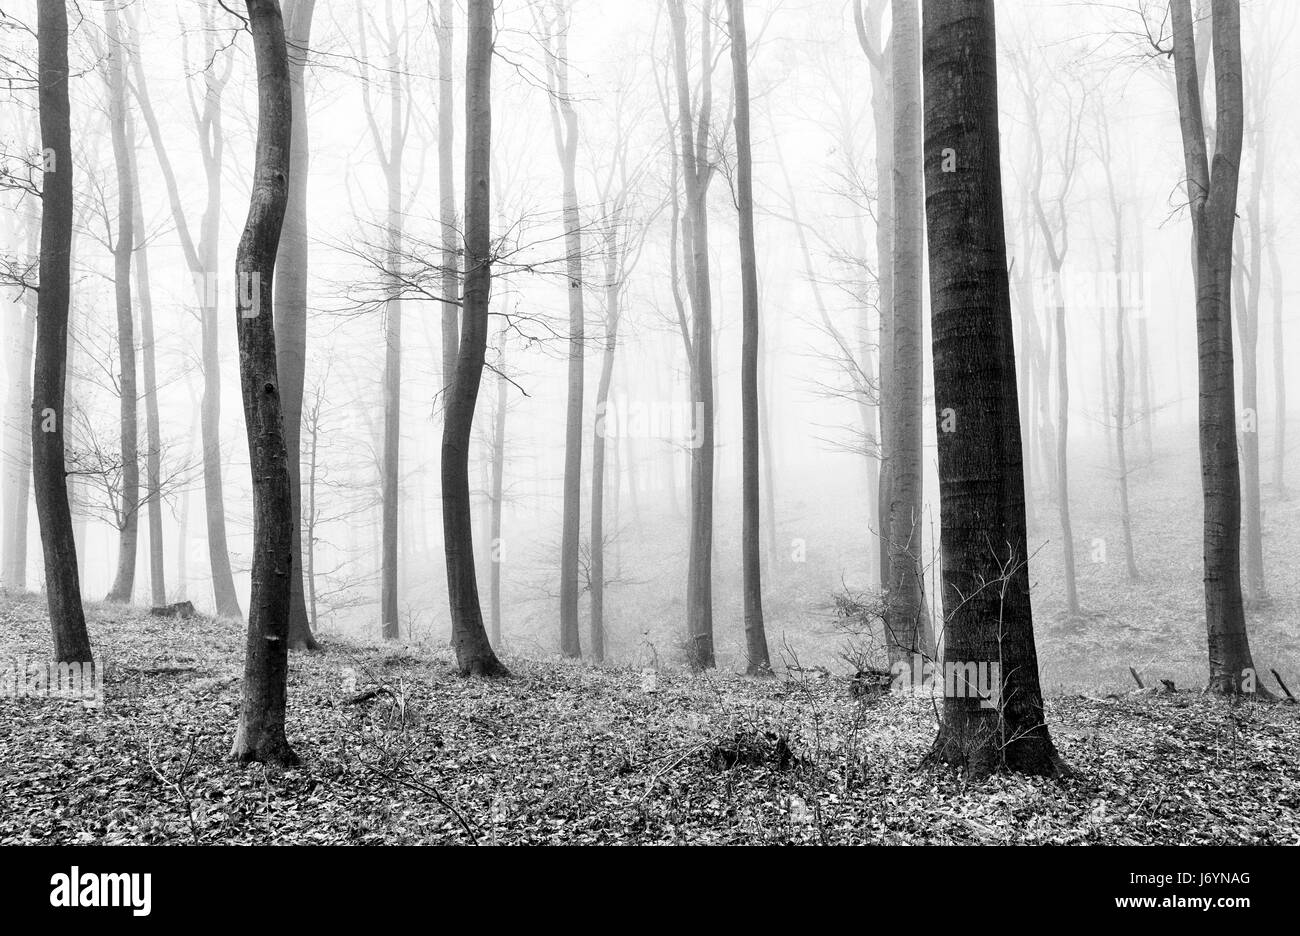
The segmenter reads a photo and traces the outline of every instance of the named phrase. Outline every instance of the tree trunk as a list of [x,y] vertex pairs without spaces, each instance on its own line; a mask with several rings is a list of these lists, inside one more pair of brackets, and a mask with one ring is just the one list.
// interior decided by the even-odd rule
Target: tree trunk
[[924,245],[922,139],[920,19],[916,0],[894,0],[891,64],[894,121],[892,170],[894,206],[891,400],[893,428],[890,453],[889,576],[886,617],[887,648],[890,665],[918,654],[933,658],[925,610],[923,586],[922,515],[922,278]]
[[116,576],[105,600],[129,604],[133,595],[137,556],[139,508],[138,399],[136,375],[136,355],[131,290],[131,264],[135,238],[135,198],[133,188],[132,155],[127,129],[124,47],[120,36],[116,9],[110,5],[106,10],[108,47],[109,119],[117,182],[117,234],[112,249],[114,260],[114,287],[119,357],[120,450],[122,465],[120,503],[118,511],[119,545]]
[[491,644],[495,649],[501,646],[502,611],[501,606],[501,569],[503,558],[501,537],[504,487],[505,438],[509,383],[504,374],[507,321],[504,317],[498,336],[500,351],[496,389],[492,451],[491,499],[488,542],[490,563],[489,600],[491,635]]
[[750,108],[748,70],[748,52],[743,0],[728,0],[731,54],[735,99],[734,121],[737,152],[736,178],[742,299],[741,403],[742,413],[742,586],[747,668],[748,675],[770,675],[771,671],[762,604],[760,481],[760,445],[758,369],[760,325],[757,266],[753,211],[752,157],[750,134]]
[[1116,358],[1116,414],[1115,439],[1120,495],[1121,520],[1125,551],[1126,571],[1130,581],[1137,581],[1140,577],[1135,559],[1132,532],[1128,475],[1126,424],[1128,417],[1125,407],[1126,401],[1126,338],[1127,330],[1124,305],[1122,211],[1118,203],[1112,198],[1113,214],[1116,231],[1114,262],[1116,285],[1116,333],[1117,337]]
[[[590,585],[591,589],[590,638],[591,656],[597,663],[605,660],[604,599],[605,589],[604,552],[604,509],[606,442],[603,420],[598,418],[593,432],[590,537]],[[602,361],[594,412],[604,414],[607,406],[615,361],[620,314],[621,283],[619,272],[621,258],[618,241],[621,218],[616,208],[609,218],[606,234],[605,271],[606,320]],[[615,486],[619,477],[615,472]]]
[[138,56],[132,61],[136,80],[133,85],[159,163],[177,231],[201,309],[203,390],[200,410],[207,537],[215,605],[218,616],[242,618],[231,569],[226,530],[221,459],[220,427],[219,290],[217,281],[224,139],[221,116],[222,94],[229,78],[232,59],[228,56],[223,76],[216,73],[215,29],[209,20],[205,41],[205,61],[214,61],[213,67],[204,70],[205,96],[196,121],[207,184],[206,203],[201,219],[198,245],[194,245],[180,200],[178,186],[148,94],[142,63]]
[[[1260,494],[1260,464],[1258,382],[1257,372],[1259,307],[1263,252],[1261,210],[1261,194],[1263,166],[1267,159],[1267,151],[1257,130],[1253,135],[1255,162],[1243,219],[1249,235],[1248,244],[1234,267],[1234,277],[1240,285],[1237,321],[1239,345],[1242,357],[1240,450],[1242,478],[1242,506],[1244,567],[1242,579],[1245,607],[1258,608],[1268,602],[1263,564],[1262,525]],[[1241,228],[1237,227],[1239,243],[1246,241]]]
[[[687,205],[684,229],[688,236],[682,252],[689,259],[686,277],[692,312],[691,333],[691,383],[693,410],[697,418],[693,427],[691,457],[691,530],[688,556],[687,617],[690,665],[698,671],[715,667],[712,610],[712,576],[714,473],[714,405],[711,290],[706,193],[712,168],[707,158],[707,130],[711,108],[712,21],[710,1],[703,6],[700,58],[704,71],[698,115],[692,109],[687,53],[685,14],[683,0],[667,0],[672,30],[683,182]],[[692,125],[694,118],[699,120],[699,133]]]
[[1237,448],[1231,313],[1232,246],[1243,130],[1239,6],[1236,0],[1214,0],[1212,7],[1212,38],[1216,80],[1217,142],[1211,173],[1202,112],[1190,0],[1172,0],[1175,73],[1195,247],[1196,275],[1199,403],[1198,413],[1204,507],[1204,574],[1210,691],[1231,695],[1256,689],[1253,663],[1245,624],[1240,567],[1241,493]]
[[[145,492],[149,535],[150,585],[153,606],[168,604],[165,574],[161,479],[161,441],[156,369],[156,341],[153,321],[151,284],[147,244],[143,242],[144,219],[138,175],[138,167],[133,151],[131,158],[134,224],[142,240],[135,250],[137,300],[140,307],[142,368],[146,417],[146,471]],[[128,118],[128,139],[134,141],[135,137]]]
[[236,255],[238,338],[241,382],[253,489],[254,539],[246,654],[239,722],[231,756],[237,760],[291,765],[298,762],[285,734],[293,528],[292,501],[277,364],[273,303],[273,284],[278,244],[287,204],[291,151],[292,91],[284,29],[278,0],[246,0],[258,74],[258,121],[255,167],[249,212]]
[[81,599],[76,549],[67,492],[65,458],[65,391],[73,201],[73,171],[70,124],[67,12],[63,1],[38,4],[38,91],[41,143],[44,159],[42,185],[39,281],[32,411],[32,445],[33,483],[43,551],[45,580],[55,662],[89,662],[92,658]]
[[942,761],[960,764],[976,775],[1001,767],[1047,776],[1064,771],[1045,723],[1034,640],[1027,555],[1022,458],[1000,171],[993,0],[924,0],[925,185],[930,257],[935,406],[938,419],[943,594],[946,616],[944,666],[999,664],[988,685],[998,688],[995,706],[959,684],[945,693],[942,720],[933,755]]
[[444,538],[453,642],[460,674],[490,677],[510,675],[493,651],[483,624],[475,571],[469,479],[469,455],[474,411],[484,365],[491,283],[490,178],[491,100],[491,63],[493,44],[493,0],[468,0],[468,55],[466,69],[465,266],[463,321],[454,381],[449,391],[442,440],[441,467]]
[[305,599],[302,525],[301,428],[306,359],[308,274],[307,195],[310,157],[304,80],[315,0],[287,0],[284,7],[285,34],[288,47],[294,130],[291,141],[288,198],[276,265],[275,292],[277,362],[284,416],[285,441],[291,489],[293,533],[293,571],[290,582],[289,647],[294,650],[316,649]]
[[[32,478],[32,440],[30,426],[33,381],[33,359],[37,312],[38,290],[27,289],[24,295],[16,326],[16,339],[6,343],[13,356],[9,364],[5,417],[4,504],[3,556],[0,560],[0,586],[25,591],[27,583],[26,577],[29,506]],[[37,253],[39,219],[30,215],[23,215],[29,257]]]
[[459,342],[459,319],[458,286],[460,235],[456,228],[456,196],[454,184],[454,119],[452,26],[453,10],[452,0],[439,0],[439,11],[435,34],[438,46],[439,64],[438,153],[441,239],[442,343],[443,394],[447,393],[453,381]]
[[[1277,250],[1275,236],[1270,236],[1268,248],[1270,271],[1270,287],[1273,310],[1272,320],[1274,399],[1274,486],[1279,500],[1288,500],[1289,496],[1285,474],[1286,428],[1287,409],[1286,401],[1285,349],[1283,321],[1284,298],[1282,269]],[[1277,230],[1270,225],[1270,231]]]

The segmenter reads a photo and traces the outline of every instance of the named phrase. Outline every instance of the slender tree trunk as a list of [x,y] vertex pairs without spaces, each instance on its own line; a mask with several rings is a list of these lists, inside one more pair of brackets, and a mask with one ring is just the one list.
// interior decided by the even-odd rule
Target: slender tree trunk
[[493,45],[493,0],[468,0],[468,55],[466,69],[465,266],[463,320],[454,380],[448,395],[442,442],[441,472],[444,534],[450,611],[453,625],[453,642],[460,674],[489,677],[508,676],[509,672],[493,652],[483,622],[475,571],[469,481],[469,452],[474,411],[484,366],[491,282],[490,177],[491,103],[491,64]]
[[109,118],[117,181],[117,232],[112,251],[114,259],[114,287],[119,357],[120,448],[122,467],[119,511],[119,546],[116,575],[106,600],[127,603],[132,599],[137,559],[139,506],[138,399],[136,375],[136,355],[131,287],[131,264],[135,238],[135,198],[133,188],[132,156],[127,127],[124,45],[121,40],[116,9],[111,5],[106,8],[107,36],[108,40]]
[[231,756],[240,762],[256,761],[290,766],[298,761],[285,736],[291,574],[293,570],[293,513],[274,331],[273,284],[278,246],[287,203],[291,155],[292,91],[284,29],[278,0],[246,0],[258,74],[258,124],[255,167],[249,212],[236,254],[237,322],[241,384],[253,487],[254,539],[246,655],[239,720]]
[[456,196],[454,182],[454,117],[452,23],[454,14],[452,0],[439,0],[439,13],[435,30],[439,59],[438,151],[441,240],[441,286],[443,301],[441,313],[442,335],[442,381],[444,394],[448,391],[453,381],[459,345],[459,326],[458,287],[460,235],[456,227]]
[[309,466],[307,486],[307,506],[303,521],[303,532],[305,536],[305,574],[306,602],[309,618],[309,626],[314,631],[318,626],[317,595],[315,575],[316,562],[315,558],[317,515],[316,498],[318,445],[320,430],[320,401],[318,396],[314,402],[308,429],[309,435]]
[[1148,313],[1145,290],[1146,272],[1144,257],[1144,233],[1142,224],[1136,224],[1137,249],[1136,261],[1137,271],[1138,323],[1139,363],[1144,444],[1146,461],[1153,462],[1153,432],[1154,414],[1152,388],[1152,379],[1148,331]]
[[563,220],[566,253],[569,318],[568,369],[560,569],[560,650],[565,657],[581,657],[579,610],[579,562],[581,515],[581,477],[585,329],[582,240],[576,188],[576,156],[579,132],[576,112],[569,95],[567,48],[569,13],[565,0],[556,0],[553,34],[547,37],[548,89],[552,95],[551,110],[554,140],[563,175]]
[[[711,107],[710,86],[712,55],[710,2],[703,7],[700,59],[705,70],[698,115],[693,111],[688,67],[684,3],[680,0],[667,0],[672,29],[683,181],[687,205],[684,228],[689,236],[683,252],[689,259],[686,279],[692,308],[691,367],[694,420],[691,455],[691,532],[688,558],[687,621],[691,666],[698,670],[715,667],[712,610],[712,574],[714,483],[714,405],[711,290],[706,195],[711,168],[707,159],[707,129]],[[693,117],[699,119],[699,132],[692,126]]]
[[[1274,486],[1280,501],[1289,499],[1285,468],[1287,403],[1285,361],[1285,338],[1283,324],[1284,296],[1283,289],[1283,274],[1274,236],[1269,236],[1268,248],[1270,273],[1270,289],[1272,301],[1272,326],[1274,397]],[[1276,230],[1271,225],[1269,231]]]
[[742,300],[741,400],[742,414],[742,582],[748,675],[769,675],[771,670],[762,605],[760,480],[759,363],[760,319],[754,222],[747,41],[743,0],[728,0],[732,70],[735,89],[735,125],[737,153],[736,173]]
[[288,48],[294,127],[291,144],[288,200],[278,254],[275,290],[277,364],[284,412],[285,441],[291,488],[293,523],[293,572],[290,583],[289,647],[294,650],[317,649],[305,600],[302,523],[301,432],[306,359],[308,270],[307,197],[310,157],[304,80],[315,0],[286,0],[283,11]]
[[205,172],[207,191],[197,247],[193,242],[179,196],[179,187],[148,95],[146,78],[139,56],[132,61],[136,80],[133,85],[161,170],[174,220],[201,309],[203,391],[200,407],[207,540],[215,604],[218,616],[242,618],[230,563],[225,518],[220,439],[221,380],[218,337],[220,312],[218,283],[221,192],[224,137],[221,116],[222,95],[230,74],[231,59],[228,55],[223,75],[216,74],[215,26],[206,31],[205,61],[214,61],[213,67],[204,70],[205,95],[196,123]]
[[1211,171],[1202,112],[1190,0],[1172,0],[1174,59],[1196,264],[1199,407],[1198,411],[1204,509],[1204,573],[1210,691],[1233,695],[1257,689],[1245,622],[1240,569],[1241,492],[1236,437],[1236,417],[1231,312],[1232,246],[1243,130],[1239,4],[1233,0],[1212,0],[1212,39],[1216,78],[1217,142]]
[[1123,283],[1123,252],[1122,209],[1112,196],[1112,208],[1116,231],[1114,265],[1116,288],[1116,403],[1115,439],[1120,495],[1121,521],[1124,540],[1126,571],[1130,581],[1137,581],[1140,577],[1134,554],[1128,475],[1127,440],[1126,432],[1128,415],[1125,408],[1127,388],[1126,355],[1125,291]]
[[932,659],[924,608],[922,533],[922,278],[924,246],[920,18],[916,0],[894,0],[891,65],[894,120],[892,172],[894,200],[892,366],[892,432],[890,459],[889,578],[886,617],[887,647],[890,665],[920,654]]
[[[937,417],[944,605],[948,617],[944,645],[944,666],[983,665],[998,699],[984,699],[960,676],[946,690],[935,753],[938,760],[965,765],[975,775],[1000,767],[1048,776],[1063,771],[1045,723],[1034,640],[1027,553],[1022,457],[1000,173],[993,0],[925,0],[923,26],[925,181],[930,260],[935,403]],[[948,432],[943,429],[945,415],[956,420]]]
[[65,452],[65,392],[73,202],[73,165],[71,152],[67,14],[64,2],[38,3],[38,92],[41,145],[44,156],[38,298],[32,408],[32,465],[36,507],[43,550],[46,593],[52,631],[54,660],[58,662],[90,662],[92,657],[81,598],[76,549],[67,492]]
[[[8,344],[13,355],[9,368],[5,416],[4,503],[3,557],[0,561],[0,586],[24,591],[27,583],[26,577],[29,506],[32,478],[32,447],[30,425],[33,379],[33,359],[37,312],[38,290],[25,290],[16,325],[16,338]],[[35,216],[23,215],[29,256],[36,256],[39,224]]]
[[[161,441],[156,369],[156,341],[153,321],[151,284],[147,245],[143,242],[144,220],[136,159],[132,152],[131,165],[135,228],[141,240],[135,251],[137,299],[140,308],[142,357],[146,422],[146,496],[148,521],[151,599],[154,606],[165,605],[167,601],[165,574],[161,479]],[[128,139],[134,140],[134,133],[128,120]]]
[[[1241,285],[1236,320],[1242,360],[1240,449],[1242,479],[1243,567],[1242,583],[1246,607],[1257,608],[1268,602],[1263,562],[1261,501],[1260,496],[1260,427],[1258,393],[1258,329],[1263,253],[1261,211],[1262,163],[1267,161],[1267,148],[1260,143],[1260,133],[1254,132],[1255,163],[1243,219],[1249,235],[1249,244],[1234,267],[1234,277]],[[1246,242],[1241,227],[1236,226],[1239,242]]]
[[496,402],[494,416],[492,455],[491,506],[488,541],[490,564],[489,595],[491,642],[494,649],[501,646],[502,613],[501,600],[501,569],[504,559],[501,535],[504,491],[505,439],[509,383],[504,374],[507,325],[504,317],[498,335],[500,354],[496,384]]
[[[590,532],[591,602],[590,631],[591,657],[597,662],[604,662],[605,656],[604,600],[605,594],[604,513],[606,443],[603,418],[598,418],[593,432],[592,481]],[[615,208],[610,215],[605,236],[606,311],[604,345],[595,408],[598,417],[603,415],[607,408],[615,361],[619,326],[621,293],[619,236],[622,214]],[[619,482],[615,472],[615,486]]]

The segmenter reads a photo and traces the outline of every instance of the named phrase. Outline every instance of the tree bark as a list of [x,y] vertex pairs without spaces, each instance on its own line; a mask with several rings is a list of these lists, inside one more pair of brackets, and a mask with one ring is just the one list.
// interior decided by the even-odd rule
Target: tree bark
[[317,649],[305,599],[302,525],[301,429],[306,360],[309,251],[307,228],[307,194],[310,158],[304,77],[307,63],[315,0],[287,0],[284,6],[285,37],[288,49],[293,119],[287,204],[276,264],[275,291],[275,321],[277,362],[284,416],[285,440],[291,489],[293,536],[293,571],[290,582],[289,648],[294,650]]
[[737,152],[736,177],[742,298],[741,398],[742,416],[742,583],[747,675],[770,675],[771,669],[762,608],[760,453],[758,362],[760,333],[760,319],[753,205],[752,156],[750,133],[750,98],[748,72],[748,51],[743,0],[728,0],[731,54],[735,99],[734,121]]
[[922,398],[922,279],[924,245],[920,20],[917,0],[894,0],[891,63],[893,106],[892,188],[894,200],[892,339],[892,433],[890,458],[889,575],[886,610],[887,652],[891,665],[919,654],[933,659],[933,648],[924,600],[923,577]]
[[136,355],[131,287],[131,266],[135,237],[135,198],[133,189],[132,154],[127,132],[124,44],[121,39],[116,8],[109,4],[105,12],[108,45],[109,122],[117,179],[117,234],[112,246],[114,262],[114,288],[119,358],[119,416],[122,471],[118,516],[119,544],[116,574],[106,601],[129,603],[133,595],[138,543],[139,507],[138,399],[136,373]]
[[56,662],[90,662],[92,657],[81,598],[76,548],[67,491],[65,452],[65,395],[73,207],[73,166],[71,150],[67,14],[64,2],[38,3],[38,106],[44,166],[42,181],[40,258],[32,411],[33,484],[43,551],[46,593]]
[[1243,130],[1243,100],[1241,80],[1239,4],[1233,0],[1212,0],[1212,40],[1215,71],[1217,141],[1211,170],[1204,126],[1190,0],[1172,0],[1175,75],[1195,249],[1196,273],[1199,402],[1198,414],[1204,505],[1204,576],[1210,691],[1232,696],[1255,688],[1254,669],[1245,622],[1240,569],[1241,495],[1237,442],[1231,311],[1232,246]]
[[935,401],[938,430],[943,593],[946,616],[944,664],[997,663],[997,701],[993,707],[971,692],[946,692],[934,757],[964,766],[977,775],[1000,767],[1047,776],[1064,771],[1045,723],[1034,640],[1027,553],[1022,459],[1000,170],[993,0],[925,0],[923,26],[925,181],[930,265]]
[[491,64],[493,45],[493,0],[468,0],[468,52],[466,70],[465,247],[464,298],[460,347],[444,420],[441,461],[444,539],[454,649],[460,674],[498,678],[510,673],[493,652],[483,621],[475,572],[469,478],[469,452],[474,411],[484,366],[491,281],[490,182],[491,98]]
[[[686,277],[692,313],[691,332],[691,389],[695,415],[691,454],[691,530],[688,556],[687,621],[690,666],[698,671],[715,667],[712,609],[713,495],[714,485],[714,408],[711,289],[708,246],[707,188],[712,169],[707,159],[707,132],[711,111],[712,20],[709,0],[703,6],[700,59],[704,70],[698,114],[693,112],[687,54],[684,0],[667,0],[671,24],[683,181],[686,199],[684,256],[688,258]],[[698,130],[691,125],[698,119]]]
[[254,538],[246,654],[239,721],[231,756],[238,761],[293,765],[298,760],[285,735],[293,529],[292,500],[277,363],[274,323],[273,288],[277,251],[288,198],[292,117],[292,91],[283,22],[278,0],[246,0],[258,78],[258,120],[255,166],[249,211],[236,254],[237,327],[241,384],[253,487]]

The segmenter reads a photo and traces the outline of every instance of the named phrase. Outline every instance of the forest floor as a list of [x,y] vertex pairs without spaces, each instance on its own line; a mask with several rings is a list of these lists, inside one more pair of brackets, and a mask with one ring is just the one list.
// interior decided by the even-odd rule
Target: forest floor
[[[0,843],[480,843],[1137,843],[1300,844],[1300,705],[1219,701],[1194,691],[1058,695],[1047,699],[1047,718],[1060,753],[1074,774],[1062,781],[999,774],[978,782],[923,762],[935,730],[934,699],[914,696],[854,697],[847,678],[816,669],[770,679],[610,667],[505,656],[514,678],[492,682],[458,679],[446,648],[329,643],[321,652],[292,655],[288,734],[303,762],[298,768],[239,767],[229,762],[243,657],[243,628],[230,620],[152,618],[139,608],[91,604],[87,612],[95,650],[107,673],[99,705],[37,697],[0,698]],[[0,594],[0,656],[48,656],[49,630],[42,596]]]

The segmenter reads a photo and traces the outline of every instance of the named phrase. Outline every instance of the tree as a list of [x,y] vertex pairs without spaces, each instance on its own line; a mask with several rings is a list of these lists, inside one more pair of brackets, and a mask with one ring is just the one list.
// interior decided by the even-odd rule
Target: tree
[[[204,5],[205,37],[204,61],[213,64],[202,71],[204,86],[202,103],[190,100],[206,179],[206,200],[199,227],[199,238],[196,245],[180,200],[178,184],[149,94],[140,56],[133,57],[134,89],[159,164],[177,232],[201,310],[203,390],[200,411],[204,473],[204,492],[209,559],[216,610],[221,617],[242,617],[231,568],[227,541],[220,444],[219,286],[217,281],[224,140],[222,121],[222,97],[233,69],[233,53],[216,49],[213,5]],[[128,41],[134,44],[135,29],[131,27]],[[218,74],[216,60],[225,60]]]
[[576,188],[576,158],[579,134],[577,116],[569,91],[568,35],[570,14],[566,0],[553,0],[554,8],[552,17],[533,11],[540,21],[545,51],[548,96],[555,147],[563,175],[563,221],[567,262],[567,289],[569,311],[568,368],[560,569],[560,647],[565,657],[581,657],[578,577],[581,504],[581,481],[585,327],[582,240]]
[[65,407],[66,358],[73,216],[73,170],[70,122],[67,10],[62,1],[38,4],[39,116],[43,159],[41,231],[32,416],[33,485],[43,550],[45,583],[52,631],[54,659],[58,662],[90,662],[92,657],[81,598],[76,549],[66,482],[65,451],[66,414]]
[[357,25],[361,46],[363,104],[375,152],[383,170],[387,186],[386,235],[386,266],[393,281],[392,291],[384,306],[385,336],[385,357],[383,390],[384,414],[382,451],[381,614],[382,633],[385,639],[396,639],[399,635],[398,586],[398,550],[402,336],[402,301],[399,294],[402,275],[403,239],[403,161],[412,112],[409,101],[404,108],[403,97],[400,38],[391,3],[386,6],[387,17],[388,141],[384,143],[370,95],[370,81],[366,68],[364,4],[358,4]]
[[916,0],[894,0],[891,61],[893,120],[892,192],[894,201],[893,217],[891,370],[884,376],[891,388],[892,418],[889,523],[885,530],[889,548],[889,570],[886,610],[887,647],[891,665],[914,654],[933,657],[933,640],[923,590],[922,518],[923,500],[922,469],[922,318],[923,222],[920,45],[920,18]]
[[[16,338],[6,342],[7,354],[12,353],[12,358],[6,361],[7,372],[6,405],[4,420],[5,456],[3,464],[4,529],[0,533],[0,586],[21,590],[26,588],[26,579],[29,503],[32,479],[32,439],[30,426],[35,332],[36,328],[38,291],[25,282],[22,288],[23,305],[15,324]],[[37,255],[38,219],[33,215],[23,214],[22,219],[26,232],[28,256]],[[15,219],[20,216],[14,211],[9,217]]]
[[742,556],[744,621],[748,675],[770,674],[771,668],[764,626],[761,573],[760,457],[758,374],[760,316],[754,222],[748,53],[743,0],[728,0],[731,55],[735,96],[734,121],[737,151],[736,181],[742,289],[742,345],[741,378],[742,434]]
[[301,448],[302,414],[306,359],[308,262],[307,211],[307,188],[310,159],[304,76],[308,55],[315,0],[287,0],[283,13],[288,46],[293,114],[288,199],[276,265],[275,290],[275,335],[291,493],[293,521],[293,570],[290,583],[289,649],[316,649],[317,644],[312,633],[304,589]]
[[1241,577],[1241,493],[1237,443],[1231,303],[1232,252],[1244,116],[1241,64],[1239,3],[1234,0],[1214,0],[1211,4],[1212,47],[1215,70],[1216,127],[1213,164],[1208,156],[1190,0],[1172,0],[1173,48],[1179,117],[1185,160],[1187,193],[1194,237],[1199,400],[1198,414],[1204,508],[1204,576],[1210,691],[1231,696],[1255,689],[1254,669],[1245,622]]
[[923,23],[925,179],[931,290],[935,403],[938,428],[945,667],[999,666],[989,684],[997,686],[996,704],[972,691],[946,692],[934,755],[942,761],[964,765],[975,775],[1003,766],[1016,771],[1048,775],[1063,771],[1045,723],[1034,640],[1028,567],[1022,456],[1001,184],[993,0],[925,0]]
[[1063,145],[1056,164],[1057,186],[1051,197],[1051,218],[1042,198],[1042,185],[1045,172],[1042,126],[1038,105],[1038,90],[1031,85],[1028,63],[1022,59],[1016,75],[1027,108],[1033,141],[1033,177],[1029,189],[1034,211],[1050,265],[1055,320],[1057,395],[1056,456],[1055,460],[1058,512],[1062,535],[1064,578],[1067,612],[1076,617],[1080,611],[1077,589],[1074,545],[1070,511],[1068,470],[1069,390],[1065,296],[1061,273],[1070,246],[1067,202],[1074,182],[1086,94],[1076,95],[1064,86],[1066,123]]
[[877,341],[879,352],[878,400],[880,469],[877,481],[878,565],[882,590],[889,588],[889,519],[892,500],[889,457],[892,451],[892,388],[889,379],[893,372],[892,352],[893,348],[892,327],[894,292],[892,255],[894,235],[892,81],[885,76],[891,74],[892,48],[882,37],[882,20],[887,0],[854,0],[853,11],[859,43],[869,62],[872,88],[871,106],[875,133],[877,210],[875,235],[878,282],[878,303],[880,322]]
[[120,376],[120,428],[122,471],[121,495],[123,523],[120,529],[117,571],[106,600],[129,603],[133,593],[137,555],[139,490],[138,421],[138,396],[136,386],[136,355],[131,288],[131,264],[135,242],[135,198],[133,189],[132,150],[133,139],[129,141],[126,107],[125,47],[121,40],[116,6],[109,4],[105,11],[108,48],[109,119],[117,179],[117,234],[111,245],[114,262],[114,284]]
[[673,58],[678,107],[677,121],[680,144],[681,179],[686,198],[686,210],[682,225],[685,276],[692,314],[689,349],[692,402],[696,404],[698,417],[691,456],[691,510],[687,592],[687,623],[690,663],[696,670],[715,667],[712,612],[712,587],[714,443],[713,331],[708,241],[707,190],[714,168],[708,157],[708,131],[712,109],[711,76],[713,63],[711,1],[703,3],[700,57],[703,71],[698,112],[692,107],[683,0],[667,0],[672,36]]
[[499,678],[510,674],[493,651],[484,626],[475,572],[469,475],[469,452],[474,412],[484,366],[491,284],[490,178],[491,152],[491,63],[494,43],[493,0],[469,0],[468,11],[466,82],[465,233],[464,293],[459,354],[447,401],[443,431],[441,461],[444,540],[453,644],[460,674]]
[[298,761],[285,736],[290,595],[290,577],[293,572],[293,510],[274,331],[273,284],[278,246],[288,199],[292,117],[292,91],[283,20],[278,0],[246,0],[257,68],[258,116],[255,164],[249,211],[236,254],[237,322],[241,383],[253,489],[254,538],[246,653],[239,721],[232,752],[233,759],[290,765]]

